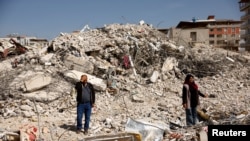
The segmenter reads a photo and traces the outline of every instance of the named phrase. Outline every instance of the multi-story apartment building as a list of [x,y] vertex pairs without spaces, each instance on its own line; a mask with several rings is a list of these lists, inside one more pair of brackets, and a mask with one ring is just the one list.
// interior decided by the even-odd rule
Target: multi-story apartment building
[[242,25],[241,26],[241,36],[242,42],[240,43],[240,47],[245,48],[245,50],[250,51],[250,0],[240,0],[239,3],[239,7],[241,12],[245,12],[244,13],[241,17],[241,21],[243,21]]
[[210,15],[206,20],[198,20],[194,18],[192,21],[181,21],[175,28],[171,28],[170,31],[169,38],[177,42],[177,44],[186,46],[191,45],[197,44],[198,43],[202,43],[213,46],[214,47],[218,47],[233,50],[238,50],[239,46],[240,36],[240,28],[242,21],[230,20],[215,20],[214,16]]

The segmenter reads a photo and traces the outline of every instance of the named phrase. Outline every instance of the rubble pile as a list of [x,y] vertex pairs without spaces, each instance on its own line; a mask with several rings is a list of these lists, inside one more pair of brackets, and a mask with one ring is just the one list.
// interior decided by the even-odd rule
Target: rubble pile
[[[249,107],[250,73],[250,59],[249,54],[242,54],[201,44],[197,46],[179,46],[153,27],[144,24],[140,25],[130,24],[123,25],[119,24],[111,24],[102,28],[82,30],[76,33],[62,33],[51,42],[47,48],[30,48],[23,54],[8,57],[2,60],[0,66],[0,139],[5,135],[13,134],[26,124],[37,127],[36,138],[42,140],[82,140],[84,135],[76,135],[75,131],[76,121],[76,107],[75,94],[72,90],[75,82],[79,80],[83,73],[88,75],[89,80],[97,91],[96,96],[97,107],[93,110],[90,126],[90,137],[100,135],[115,134],[132,130],[134,124],[143,124],[145,128],[151,124],[158,131],[151,134],[162,140],[165,135],[164,140],[198,140],[197,134],[204,135],[203,128],[210,124],[250,124]],[[200,123],[195,127],[185,129],[185,114],[182,105],[182,84],[187,73],[195,74],[200,91],[209,94],[209,98],[201,98],[200,115]],[[17,66],[13,68],[12,63],[15,59],[19,60]]]

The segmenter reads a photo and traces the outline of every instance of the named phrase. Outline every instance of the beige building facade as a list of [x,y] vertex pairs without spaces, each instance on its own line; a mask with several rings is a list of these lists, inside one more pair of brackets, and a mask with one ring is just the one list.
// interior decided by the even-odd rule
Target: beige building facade
[[216,20],[215,21],[214,16],[207,16],[209,17],[205,20],[182,21],[174,28],[170,28],[169,32],[169,38],[173,40],[179,45],[188,46],[188,45],[192,46],[198,43],[202,43],[215,47],[223,48],[233,50],[238,50],[239,46],[240,36],[240,27],[242,22],[241,21],[229,20]]

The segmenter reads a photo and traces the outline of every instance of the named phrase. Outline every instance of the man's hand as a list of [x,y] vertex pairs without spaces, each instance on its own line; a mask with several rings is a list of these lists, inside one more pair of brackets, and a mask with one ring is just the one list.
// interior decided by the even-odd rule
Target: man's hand
[[183,104],[183,108],[186,109],[187,108],[187,104],[185,104],[187,103]]
[[205,98],[206,98],[210,95],[207,94],[205,94]]
[[96,105],[94,104],[92,104],[92,109],[93,107],[92,112],[92,113],[96,113],[97,111]]

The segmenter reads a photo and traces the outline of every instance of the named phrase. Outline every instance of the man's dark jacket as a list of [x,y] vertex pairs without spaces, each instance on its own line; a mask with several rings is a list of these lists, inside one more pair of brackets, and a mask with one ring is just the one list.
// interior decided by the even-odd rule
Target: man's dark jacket
[[[83,86],[82,82],[77,82],[75,86],[76,92],[77,92],[77,96],[76,99],[77,103],[81,103],[82,101],[81,102],[82,98],[82,86],[83,88],[82,84]],[[88,88],[89,87],[91,95],[90,93],[90,100],[92,106],[95,102],[95,91],[92,84],[88,82],[87,83]]]

